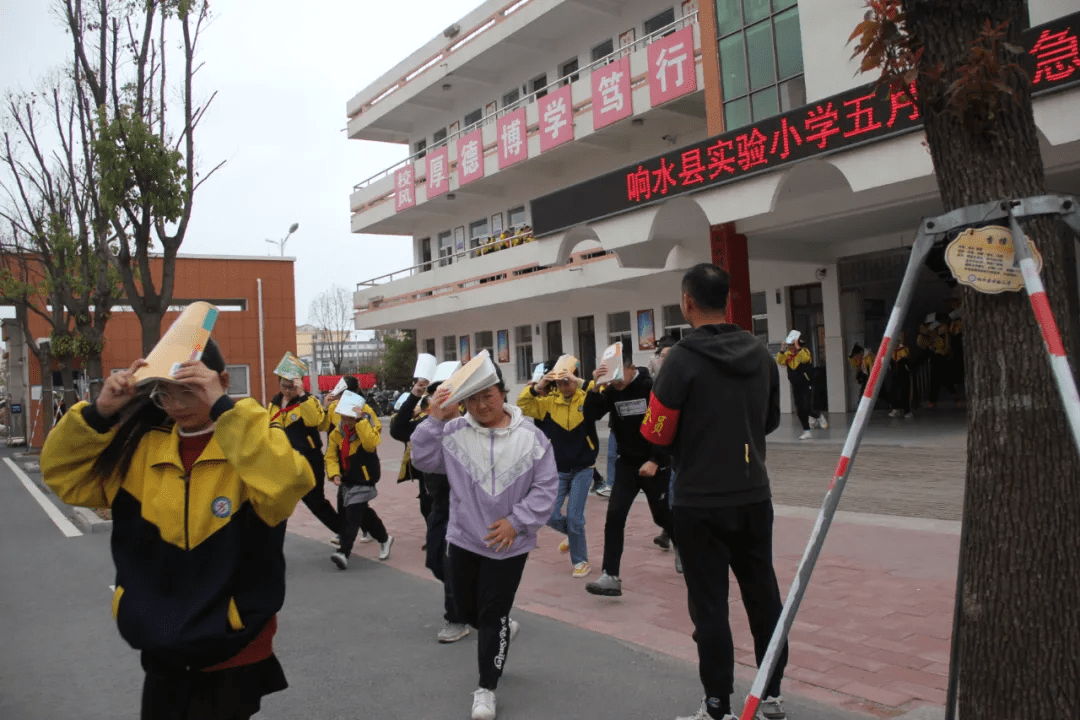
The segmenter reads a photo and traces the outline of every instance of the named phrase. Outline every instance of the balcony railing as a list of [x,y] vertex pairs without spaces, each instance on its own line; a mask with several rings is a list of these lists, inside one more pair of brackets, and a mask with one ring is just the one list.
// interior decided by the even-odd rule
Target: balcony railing
[[[568,76],[551,82],[492,114],[466,127],[388,167],[355,185],[353,191],[358,191],[376,182],[413,162],[463,136],[508,114],[565,84]],[[661,28],[642,38],[620,48],[573,72],[570,76],[590,73],[593,69],[601,67],[632,53],[656,39],[667,35],[697,21],[699,11],[695,11]]]

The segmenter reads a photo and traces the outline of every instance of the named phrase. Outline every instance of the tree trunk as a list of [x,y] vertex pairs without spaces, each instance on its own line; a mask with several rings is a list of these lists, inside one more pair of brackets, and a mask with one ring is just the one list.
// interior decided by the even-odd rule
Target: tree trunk
[[141,328],[141,333],[143,357],[146,357],[152,350],[160,338],[161,334],[161,324],[163,313],[159,311],[155,312],[147,311],[143,311],[139,316]]
[[65,410],[70,409],[78,400],[78,395],[75,387],[73,366],[75,358],[68,356],[57,358],[61,365],[61,374],[63,389],[62,396],[62,400]]
[[89,402],[93,402],[97,399],[104,381],[102,359],[100,353],[94,353],[88,355],[85,359],[85,364],[89,393]]
[[[41,343],[41,349],[36,355],[38,359],[41,378],[41,390],[39,412],[43,430],[42,443],[44,444],[53,425],[54,411],[54,399],[52,366],[52,357],[47,343]],[[32,417],[32,424],[28,429],[26,438],[28,447],[31,446],[33,435],[37,424]]]
[[[1080,464],[1051,375],[1041,335],[1025,293],[983,294],[963,289],[968,407],[966,541],[961,551],[964,570],[959,647],[959,718],[1080,718],[1080,673],[1076,644],[1080,634]],[[958,77],[956,66],[982,31],[985,22],[1011,21],[1007,41],[1018,45],[1020,31],[1027,23],[1023,0],[903,0],[912,37],[925,49],[917,88],[940,193],[946,210],[991,200],[1039,195],[1045,191],[1043,169],[1028,86],[1012,78],[1017,100],[1005,99],[988,126],[973,127],[945,109],[940,92]],[[1053,219],[1041,219],[1021,223],[1044,257],[1043,281],[1068,346],[1073,347],[1076,328],[1069,309],[1066,258],[1073,257]],[[924,72],[942,62],[945,74],[938,84]]]

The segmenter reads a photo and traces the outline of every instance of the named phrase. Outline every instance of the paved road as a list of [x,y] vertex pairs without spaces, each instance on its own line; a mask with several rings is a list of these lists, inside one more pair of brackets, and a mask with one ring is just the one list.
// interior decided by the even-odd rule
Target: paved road
[[[286,718],[419,720],[467,717],[475,682],[475,642],[472,638],[447,647],[433,641],[441,598],[437,584],[361,558],[345,574],[334,570],[326,560],[326,545],[289,534],[286,545],[289,592],[276,645],[293,687],[266,700],[261,718]],[[0,463],[0,697],[0,718],[16,720],[136,718],[141,675],[136,654],[119,638],[109,612],[112,570],[106,533],[65,538],[9,470]],[[694,710],[700,692],[693,665],[554,620],[521,612],[522,632],[511,651],[499,698],[501,719],[546,720],[573,718],[668,718]],[[788,699],[792,720],[850,720],[856,716],[793,699]]]

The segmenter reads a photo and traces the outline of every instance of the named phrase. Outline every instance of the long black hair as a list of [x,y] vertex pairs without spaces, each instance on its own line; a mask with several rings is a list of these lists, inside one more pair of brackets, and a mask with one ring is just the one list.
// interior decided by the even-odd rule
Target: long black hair
[[[120,424],[115,436],[95,462],[91,470],[93,476],[103,481],[116,472],[121,478],[127,475],[138,446],[144,436],[154,428],[170,431],[174,422],[163,409],[158,407],[149,396],[155,387],[154,382],[138,389],[135,396],[120,412]],[[226,364],[219,347],[213,339],[209,339],[200,360],[210,369],[220,373],[225,371]]]

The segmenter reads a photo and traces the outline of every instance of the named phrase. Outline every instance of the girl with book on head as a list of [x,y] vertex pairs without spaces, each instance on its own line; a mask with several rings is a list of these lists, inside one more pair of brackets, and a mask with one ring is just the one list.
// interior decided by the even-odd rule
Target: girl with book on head
[[112,552],[117,571],[112,608],[120,633],[140,653],[145,674],[141,711],[142,720],[193,718],[224,720],[248,719],[259,710],[262,696],[288,687],[272,645],[285,593],[284,522],[314,483],[311,468],[280,430],[272,428],[267,411],[251,398],[235,402],[226,395],[230,375],[218,346],[210,339],[199,361],[180,363],[169,379],[138,385],[134,374],[148,364],[143,359],[107,378],[95,403],[76,404],[50,434],[40,456],[43,479],[66,504],[113,509]]
[[302,500],[316,518],[335,534],[340,533],[340,520],[335,508],[325,497],[323,452],[320,431],[324,416],[323,410],[318,400],[303,389],[302,377],[293,377],[277,374],[280,392],[272,398],[268,406],[271,424],[282,428],[292,445],[310,464],[317,484]]
[[[319,428],[320,432],[327,434],[327,438],[334,429],[340,425],[341,418],[336,411],[341,396],[346,390],[359,395],[361,389],[358,379],[351,375],[344,375],[339,383],[345,387],[335,393],[328,393],[325,397],[325,410],[322,422]],[[339,518],[345,518],[343,488],[340,484],[336,493],[336,511]],[[373,539],[367,528],[361,523],[359,538],[358,536],[355,542],[368,543]],[[366,403],[363,411],[372,417],[377,417],[376,412]],[[340,525],[335,537],[330,541],[332,545],[340,546]]]
[[[495,720],[495,691],[505,666],[507,651],[520,626],[509,616],[529,552],[536,547],[536,534],[550,517],[559,484],[552,445],[540,430],[525,420],[520,408],[506,403],[506,388],[498,368],[485,357],[479,376],[485,378],[464,400],[466,415],[461,418],[458,400],[451,393],[459,384],[455,375],[433,397],[428,417],[412,434],[412,460],[422,472],[446,474],[450,489],[450,513],[447,535],[451,588],[461,619],[478,630],[479,688],[473,693],[472,720]],[[477,369],[466,366],[458,372],[469,373]]]
[[331,561],[341,570],[347,569],[349,556],[362,526],[380,545],[379,561],[389,560],[393,540],[378,515],[368,504],[378,495],[375,486],[381,476],[381,464],[377,451],[381,438],[381,425],[360,396],[346,390],[337,407],[340,423],[329,435],[325,460],[326,470],[331,482],[342,487],[344,510],[339,548],[331,557]]

